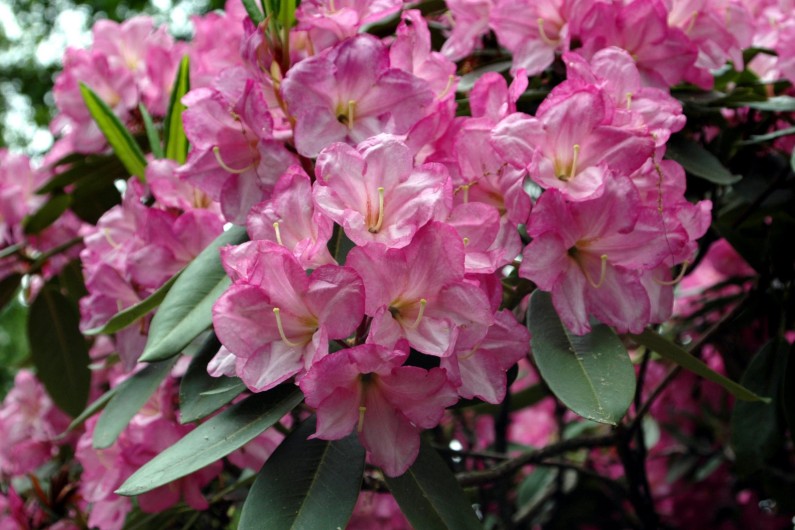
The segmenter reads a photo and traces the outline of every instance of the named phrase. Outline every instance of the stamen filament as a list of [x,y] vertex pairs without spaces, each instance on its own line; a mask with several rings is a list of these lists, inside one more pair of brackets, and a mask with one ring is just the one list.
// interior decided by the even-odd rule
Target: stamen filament
[[356,104],[355,100],[348,100],[347,119],[347,125],[350,131],[352,129],[354,124],[355,112],[355,108]]
[[675,278],[669,281],[661,280],[654,278],[655,283],[665,286],[670,286],[678,284],[684,277],[687,271],[690,264],[689,260],[685,260],[682,264],[681,268],[679,272]]
[[544,43],[550,46],[556,46],[557,42],[550,39],[547,35],[544,29],[544,19],[539,17],[537,21],[539,30],[539,35]]
[[414,329],[418,326],[424,315],[424,313],[427,303],[426,299],[422,298],[419,302],[420,303],[420,307],[419,311],[415,320],[409,328],[410,329]]
[[214,155],[219,165],[226,171],[233,174],[241,174],[247,171],[255,166],[256,162],[252,161],[252,163],[245,167],[241,169],[236,169],[229,166],[225,163],[221,157],[219,146],[214,146],[213,151]]
[[282,340],[285,344],[292,347],[297,347],[301,344],[292,342],[286,337],[280,315],[280,308],[274,306],[273,311],[275,316],[279,333]]
[[365,417],[366,410],[366,406],[359,406],[359,414],[357,426],[357,432],[360,433],[363,431],[363,425]]
[[625,100],[626,98],[626,110],[630,110],[631,106],[632,98],[633,94],[629,92],[626,95]]
[[273,223],[273,227],[275,232],[275,236],[277,241],[279,245],[284,246],[284,245],[281,238],[280,230],[279,225],[280,227],[280,221],[279,223],[278,221]]
[[379,198],[378,199],[379,203],[379,207],[377,220],[375,226],[371,227],[368,229],[370,233],[377,233],[381,228],[383,223],[384,217],[384,198],[385,190],[382,186],[377,188]]
[[600,257],[601,261],[601,269],[600,274],[599,281],[595,283],[590,276],[586,268],[583,265],[581,268],[588,282],[593,288],[598,289],[601,287],[604,282],[606,275],[606,271],[608,255],[604,254]]
[[436,98],[438,100],[442,100],[450,91],[455,81],[456,77],[453,75],[449,75],[447,84],[445,88]]
[[573,146],[573,155],[570,173],[569,176],[569,180],[573,178],[576,174],[578,158],[580,147],[578,143]]

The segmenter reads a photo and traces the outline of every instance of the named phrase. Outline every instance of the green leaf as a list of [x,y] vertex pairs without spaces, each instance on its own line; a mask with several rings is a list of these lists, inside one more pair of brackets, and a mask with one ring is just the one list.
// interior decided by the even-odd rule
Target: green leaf
[[790,128],[780,129],[767,134],[759,135],[753,135],[747,140],[742,141],[737,143],[740,145],[750,145],[767,142],[781,137],[795,134],[795,127],[788,127]]
[[[748,474],[761,468],[783,448],[784,436],[782,421],[777,404],[761,403],[753,403],[738,401],[733,408],[731,419],[731,443],[736,455],[735,463],[739,472],[744,475]],[[778,396],[780,391],[788,355],[788,345],[784,340],[774,341],[768,343],[752,358],[741,379],[743,386],[755,392]]]
[[249,17],[255,25],[259,26],[264,20],[264,16],[262,11],[257,4],[256,0],[241,0],[244,6]]
[[114,154],[108,155],[85,155],[80,159],[73,162],[69,169],[55,175],[45,184],[36,190],[36,194],[47,194],[82,180],[93,180],[102,179],[112,181],[118,178],[125,179],[128,174],[118,157]]
[[188,146],[188,141],[184,131],[182,119],[182,114],[186,107],[181,102],[182,98],[190,89],[190,71],[189,56],[185,55],[181,61],[171,94],[169,106],[164,124],[165,138],[165,157],[176,161],[180,164],[184,164],[187,158]]
[[145,317],[151,311],[160,305],[181,273],[177,273],[170,279],[147,298],[121,311],[112,317],[107,323],[100,327],[91,329],[84,332],[85,335],[109,334],[115,333],[129,326],[138,320]]
[[303,400],[302,394],[289,383],[267,392],[255,394],[236,404],[200,425],[173,445],[162,452],[126,480],[115,493],[122,495],[137,495],[151,490],[192,473],[220,459],[241,447],[277,422]]
[[95,224],[102,215],[115,205],[121,202],[122,197],[113,180],[105,178],[91,180],[87,179],[82,179],[75,184],[75,187],[71,194],[72,198],[71,210],[79,217],[88,223]]
[[209,415],[228,403],[245,390],[245,386],[238,377],[212,377],[207,372],[207,366],[210,360],[217,354],[221,345],[214,333],[210,333],[210,335],[192,360],[180,384],[180,423],[184,424],[196,421]]
[[470,503],[449,467],[433,448],[423,441],[416,461],[403,475],[394,478],[385,476],[385,481],[404,514],[415,528],[425,530],[480,530],[482,527]]
[[282,27],[287,29],[292,28],[296,21],[295,15],[296,7],[296,0],[280,0],[279,5],[279,16]]
[[37,370],[37,374],[55,403],[63,410],[73,417],[78,415],[85,407],[89,394],[90,379],[88,347],[79,329],[79,314],[76,304],[65,297],[51,285],[46,285],[39,293],[30,308],[28,323],[28,337],[33,362]]
[[776,96],[770,98],[765,101],[752,102],[748,102],[745,106],[759,110],[775,112],[791,112],[795,111],[795,98],[788,96]]
[[761,401],[767,403],[771,402],[769,397],[761,397],[747,388],[723,376],[712,370],[701,361],[680,347],[650,329],[646,329],[639,335],[632,334],[631,337],[640,344],[645,346],[653,351],[704,378],[720,385],[738,399],[746,401]]
[[126,427],[135,414],[143,407],[169,373],[177,359],[172,359],[148,365],[134,374],[119,385],[115,394],[106,406],[95,427],[92,440],[93,447],[97,449],[103,449],[111,446]]
[[786,363],[780,397],[780,401],[783,407],[783,414],[790,433],[791,438],[795,439],[795,347],[791,347],[786,359]]
[[718,185],[728,185],[738,182],[743,177],[730,173],[715,156],[698,143],[678,135],[673,135],[666,144],[666,157],[677,162],[683,166],[687,172]]
[[5,307],[17,293],[22,279],[22,275],[18,273],[13,273],[0,280],[0,308]]
[[114,396],[119,388],[118,386],[110,389],[85,408],[78,416],[73,419],[63,434],[70,432],[82,425],[85,421],[103,409]]
[[154,125],[152,118],[145,106],[141,102],[138,107],[143,121],[146,134],[150,147],[150,149],[155,158],[162,159],[164,155],[159,136],[157,130]]
[[634,369],[626,349],[619,338],[610,327],[602,324],[593,326],[590,333],[580,336],[573,335],[565,326],[555,310],[549,294],[538,290],[532,294],[528,316],[528,327],[531,333],[531,349],[540,373],[552,392],[568,407],[576,413],[590,420],[615,425],[622,419],[634,397],[636,382]]
[[355,431],[345,438],[331,442],[318,439],[308,439],[315,431],[315,418],[311,418],[302,424],[282,442],[260,471],[243,506],[239,530],[270,528],[283,530],[327,528],[345,528],[358,498],[365,465],[365,451],[359,443]]
[[177,355],[192,341],[212,324],[212,306],[229,285],[230,281],[220,262],[219,248],[225,245],[242,243],[248,238],[244,227],[235,226],[223,233],[198,255],[184,270],[166,296],[151,323],[148,340],[141,361],[150,362],[161,360]]
[[72,199],[69,195],[60,194],[53,196],[33,214],[25,218],[22,223],[25,234],[36,234],[52,225],[70,206]]
[[129,172],[143,180],[147,163],[145,156],[136,142],[119,119],[105,102],[85,84],[81,82],[80,90],[86,105],[93,118],[118,157]]

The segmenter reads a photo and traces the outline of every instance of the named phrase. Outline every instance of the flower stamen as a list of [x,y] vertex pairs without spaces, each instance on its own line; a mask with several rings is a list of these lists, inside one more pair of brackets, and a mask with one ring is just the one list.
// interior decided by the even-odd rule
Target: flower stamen
[[230,173],[235,174],[241,174],[249,170],[255,166],[256,162],[252,160],[252,163],[245,167],[240,169],[236,169],[229,166],[224,162],[220,154],[219,146],[213,146],[213,153],[217,161],[221,168]]
[[359,409],[359,414],[357,426],[357,433],[362,433],[366,410],[366,406],[359,406],[358,411]]
[[602,286],[606,277],[607,261],[608,257],[605,253],[600,257],[601,261],[601,267],[599,280],[598,282],[594,282],[589,273],[586,267],[582,266],[581,268],[588,282],[593,288],[598,289]]
[[538,18],[537,22],[539,31],[539,35],[544,43],[550,46],[556,46],[557,42],[549,38],[544,29],[544,22],[545,22],[543,18]]
[[672,286],[678,284],[684,277],[687,271],[690,264],[689,260],[685,260],[682,264],[681,268],[679,272],[675,278],[669,281],[661,280],[654,278],[655,283],[665,286]]
[[415,321],[407,328],[412,329],[417,328],[421,321],[424,315],[425,310],[427,303],[427,299],[423,298],[419,300],[420,308],[417,315]]
[[277,327],[281,338],[283,342],[287,345],[293,347],[297,347],[301,345],[299,343],[295,343],[287,339],[284,330],[282,322],[280,315],[280,308],[274,306],[273,310],[277,323]]
[[576,174],[578,158],[580,147],[578,143],[573,146],[573,156],[572,160],[571,167],[568,179],[572,179]]
[[376,222],[376,224],[367,230],[371,233],[377,233],[381,228],[383,223],[384,217],[384,198],[385,190],[382,186],[377,188],[378,194],[378,199],[379,205],[378,216]]
[[279,245],[284,246],[284,245],[281,238],[280,229],[280,222],[276,221],[278,222],[274,222],[272,226],[273,226],[275,232],[275,236],[277,241]]

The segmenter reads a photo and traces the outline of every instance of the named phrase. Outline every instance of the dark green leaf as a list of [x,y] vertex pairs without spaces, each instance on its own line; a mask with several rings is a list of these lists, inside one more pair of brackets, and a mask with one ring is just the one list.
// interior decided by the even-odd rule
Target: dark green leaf
[[761,401],[767,403],[771,402],[769,397],[761,397],[742,385],[734,382],[712,370],[701,361],[680,347],[650,329],[646,329],[639,335],[631,335],[634,340],[653,351],[704,378],[720,385],[738,399],[746,401]]
[[788,96],[782,96],[769,97],[766,101],[750,102],[744,105],[758,110],[777,112],[791,112],[795,111],[795,98]]
[[286,384],[264,393],[255,394],[236,404],[200,425],[172,446],[162,452],[126,480],[115,493],[122,495],[137,495],[151,490],[192,473],[220,459],[241,447],[277,422],[303,400],[301,392],[290,385]]
[[222,234],[206,248],[186,267],[169,292],[152,320],[148,340],[141,361],[149,362],[161,360],[177,355],[193,340],[212,324],[212,306],[229,285],[230,281],[220,262],[219,248],[225,245],[241,243],[247,239],[245,228],[236,226]]
[[365,451],[359,443],[355,432],[343,439],[330,442],[318,439],[307,440],[315,431],[316,420],[312,417],[301,425],[283,441],[261,470],[249,493],[242,510],[239,530],[270,528],[283,530],[329,528],[345,528],[354,508],[359,494],[365,462]]
[[534,358],[542,377],[552,391],[563,403],[577,414],[594,421],[616,425],[625,414],[634,397],[636,383],[634,370],[626,349],[616,334],[608,326],[600,324],[592,327],[592,332],[582,336],[573,335],[559,318],[548,293],[536,290],[532,295],[528,315],[528,327],[531,333],[531,345]]
[[780,401],[783,406],[783,412],[790,434],[791,438],[795,439],[795,347],[791,347],[786,359],[786,363],[783,382],[781,390]]
[[75,184],[75,189],[71,192],[72,199],[71,210],[79,217],[88,223],[95,224],[99,218],[113,206],[120,203],[122,197],[113,180],[105,178],[91,180],[87,179],[82,179]]
[[177,273],[170,279],[147,298],[123,310],[112,317],[107,323],[100,327],[91,329],[84,332],[86,335],[111,334],[123,329],[140,319],[145,317],[148,313],[160,305],[180,274],[181,273]]
[[54,223],[70,206],[72,199],[69,195],[59,194],[61,195],[55,195],[33,214],[25,218],[23,222],[23,229],[26,234],[37,234]]
[[79,329],[79,314],[76,304],[65,297],[56,289],[47,284],[39,293],[30,308],[28,323],[28,337],[33,362],[37,370],[37,374],[55,403],[63,410],[73,417],[78,415],[84,408],[88,400],[90,379],[88,347]]
[[207,367],[210,360],[217,354],[221,345],[214,333],[210,334],[202,347],[192,360],[180,384],[180,422],[184,424],[196,421],[209,415],[228,403],[245,390],[245,386],[238,377],[213,377],[208,374]]
[[[782,421],[776,403],[752,403],[740,401],[735,403],[731,419],[731,443],[736,455],[735,461],[738,471],[742,474],[748,474],[763,467],[783,446],[784,436]],[[779,396],[789,349],[785,341],[772,341],[767,344],[752,358],[741,379],[742,385],[752,391],[773,396]]]
[[162,159],[164,155],[157,129],[155,127],[151,116],[144,105],[141,102],[138,107],[143,121],[148,142],[149,142],[151,152],[155,158]]
[[242,0],[243,4],[250,19],[258,26],[264,21],[264,16],[262,11],[259,7],[256,0]]
[[415,528],[425,530],[478,530],[482,528],[471,505],[450,469],[434,449],[423,441],[416,461],[403,475],[393,478],[386,476],[385,481],[404,514]]
[[780,129],[767,134],[751,136],[748,140],[738,142],[739,145],[750,145],[754,144],[767,142],[781,137],[791,135],[795,135],[795,127],[788,127],[790,128]]
[[186,107],[181,102],[182,98],[190,89],[190,77],[189,58],[187,54],[181,61],[173,87],[170,99],[169,107],[164,124],[165,138],[165,157],[181,164],[185,163],[188,150],[188,141],[184,131],[182,119],[182,114]]
[[145,156],[136,142],[118,118],[104,101],[86,85],[81,82],[80,89],[86,105],[93,118],[120,160],[131,174],[143,179],[145,175],[145,169],[147,164]]
[[118,386],[114,396],[106,406],[95,427],[92,440],[93,447],[97,449],[103,449],[111,446],[126,427],[135,414],[143,407],[169,373],[175,362],[175,359],[150,364],[124,381]]
[[673,135],[667,143],[666,157],[679,163],[690,173],[718,185],[729,185],[739,181],[742,176],[735,175],[728,171],[715,156],[698,143],[678,135]]
[[82,180],[107,180],[111,182],[118,178],[125,179],[128,174],[122,163],[114,153],[110,155],[88,155],[74,162],[69,169],[57,174],[48,182],[36,190],[36,194],[47,194]]
[[72,421],[67,428],[66,432],[64,434],[72,431],[81,425],[91,417],[103,409],[114,396],[119,387],[117,386],[107,391],[89,405],[76,417]]
[[18,273],[13,273],[0,280],[0,308],[5,307],[17,293],[22,279],[22,275]]

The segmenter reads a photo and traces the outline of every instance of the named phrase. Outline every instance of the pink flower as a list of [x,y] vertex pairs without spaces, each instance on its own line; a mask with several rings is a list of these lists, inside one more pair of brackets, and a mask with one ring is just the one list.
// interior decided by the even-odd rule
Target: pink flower
[[417,230],[433,219],[446,214],[451,207],[452,195],[449,177],[444,167],[438,164],[426,164],[414,167],[410,150],[394,136],[380,135],[360,144],[358,151],[344,144],[334,144],[323,150],[318,159],[316,170],[318,179],[314,187],[314,199],[318,209],[343,227],[347,236],[359,246],[374,242],[383,244],[390,248],[404,247],[409,243]]
[[452,354],[460,326],[475,325],[489,326],[493,321],[493,315],[487,297],[480,288],[464,278],[465,253],[462,239],[451,226],[435,222],[427,225],[417,233],[409,245],[400,249],[387,249],[379,244],[353,248],[348,256],[347,263],[361,275],[365,288],[365,313],[373,317],[368,341],[391,348],[402,338],[406,338],[412,347],[423,353],[443,357]]
[[264,391],[303,371],[328,353],[328,340],[347,338],[358,326],[363,315],[364,296],[361,279],[352,268],[327,265],[316,268],[309,277],[291,251],[275,243],[260,240],[221,249],[221,259],[234,284],[217,300],[213,309],[213,324],[220,341],[237,358],[236,367],[237,373],[252,392]]
[[380,21],[398,12],[403,4],[403,0],[303,0],[296,11],[296,18],[299,23],[297,29],[307,31],[313,47],[317,51],[321,51],[357,34],[362,26]]
[[326,146],[335,142],[355,144],[380,133],[405,134],[416,122],[427,114],[433,101],[433,93],[427,82],[405,71],[391,67],[388,48],[376,38],[368,35],[358,35],[294,65],[288,72],[282,83],[282,92],[288,108],[295,119],[295,144],[299,154],[313,158]]
[[452,29],[440,52],[452,60],[462,59],[482,46],[482,39],[489,33],[489,17],[493,4],[493,0],[447,0],[445,3],[453,17]]
[[330,440],[340,439],[356,429],[363,446],[367,449],[374,464],[380,466],[388,476],[398,476],[405,472],[415,459],[419,450],[421,430],[435,427],[441,419],[445,408],[457,402],[457,396],[443,370],[436,368],[427,371],[418,367],[402,366],[409,353],[404,350],[391,350],[375,344],[365,344],[353,348],[345,349],[328,356],[316,363],[299,384],[306,397],[306,403],[317,409],[317,429],[314,437]]

